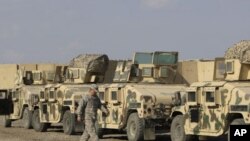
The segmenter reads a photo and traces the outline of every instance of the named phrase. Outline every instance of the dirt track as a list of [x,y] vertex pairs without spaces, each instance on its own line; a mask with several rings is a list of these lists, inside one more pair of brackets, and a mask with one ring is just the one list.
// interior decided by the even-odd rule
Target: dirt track
[[[36,132],[32,129],[25,129],[21,127],[21,122],[19,121],[14,121],[11,128],[4,128],[2,125],[2,119],[0,116],[0,141],[79,141],[80,137],[80,134],[76,135],[69,136],[64,134],[61,127],[59,126],[54,126],[46,132],[42,133]],[[110,135],[105,135],[103,140],[102,138],[101,141],[126,141],[127,139],[126,135],[124,134],[114,134]],[[166,141],[170,141],[169,136],[165,135],[159,135],[161,136],[157,136],[157,141],[159,140]]]

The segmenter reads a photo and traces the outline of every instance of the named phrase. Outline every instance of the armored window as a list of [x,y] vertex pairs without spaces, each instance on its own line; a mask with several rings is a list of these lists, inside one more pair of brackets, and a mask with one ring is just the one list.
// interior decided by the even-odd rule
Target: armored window
[[176,53],[171,53],[163,52],[165,53],[156,52],[154,56],[154,62],[152,63],[159,65],[163,65],[176,64],[178,60],[177,61],[178,56],[177,58],[178,54]]
[[33,80],[37,80],[37,81],[41,80],[41,72],[34,72],[33,75]]
[[164,67],[160,67],[160,71],[159,76],[164,78],[168,77],[168,68]]
[[104,92],[99,92],[99,96],[100,100],[104,100]]
[[146,76],[151,77],[152,75],[152,71],[153,73],[152,68],[148,67],[150,68],[143,68],[142,71],[142,76]]
[[47,76],[46,77],[48,78],[45,78],[49,81],[53,81],[55,77],[55,73],[53,72],[47,72]]
[[118,99],[117,96],[117,92],[116,91],[112,91],[111,94],[111,100],[117,100]]
[[45,99],[45,92],[43,91],[40,92],[40,97],[41,99]]
[[134,60],[134,64],[152,64],[153,53],[136,53],[135,56]]
[[55,97],[55,92],[54,91],[50,91],[49,93],[49,97],[50,99],[54,99]]
[[233,63],[231,60],[230,62],[226,62],[226,72],[229,73],[233,73],[234,72]]
[[31,103],[33,104],[37,104],[39,101],[39,97],[36,95],[31,95]]
[[74,79],[78,79],[79,77],[79,70],[72,70],[73,78]]
[[215,97],[214,92],[206,92],[206,102],[214,102],[215,101]]
[[220,59],[220,61],[218,57],[215,63],[215,79],[224,79],[225,69],[226,69],[225,60],[224,59]]
[[196,92],[188,92],[188,102],[196,102]]

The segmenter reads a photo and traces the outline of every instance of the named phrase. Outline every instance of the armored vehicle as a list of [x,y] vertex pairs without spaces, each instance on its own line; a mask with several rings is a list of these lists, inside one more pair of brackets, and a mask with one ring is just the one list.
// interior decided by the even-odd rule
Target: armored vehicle
[[11,119],[10,121],[9,116],[11,109],[12,101],[10,93],[15,86],[17,73],[17,65],[13,64],[7,64],[3,65],[0,65],[0,115],[3,115],[4,117],[4,126],[6,127],[11,125]]
[[89,54],[84,55],[80,55],[72,60],[69,65],[69,66],[66,70],[64,83],[60,84],[47,84],[44,88],[40,90],[39,97],[38,107],[34,112],[33,117],[33,121],[32,121],[34,129],[39,132],[43,132],[47,130],[48,125],[55,123],[62,123],[63,127],[64,134],[72,134],[77,131],[82,131],[82,123],[78,123],[76,120],[76,115],[75,115],[78,104],[84,95],[89,89],[90,83],[102,83],[104,80],[105,73],[108,67],[109,60],[107,55]]
[[35,131],[46,131],[50,123],[63,123],[63,129],[65,134],[73,134],[83,124],[76,122],[76,110],[79,102],[88,90],[91,83],[98,83],[99,87],[99,96],[103,104],[111,111],[109,116],[99,113],[97,128],[98,128],[99,138],[109,129],[122,130],[126,130],[128,135],[129,140],[155,139],[155,131],[156,127],[162,127],[167,126],[168,122],[166,119],[168,119],[171,113],[171,109],[176,103],[175,99],[179,96],[179,91],[183,91],[185,87],[183,79],[177,72],[178,52],[157,52],[149,53],[139,52],[134,55],[133,60],[121,61],[109,61],[107,55],[84,55],[74,58],[70,64],[67,70],[65,82],[62,84],[47,85],[41,92],[39,96],[39,109],[36,110],[33,115],[33,123]]
[[0,114],[5,116],[5,120],[4,125],[6,127],[11,127],[11,121],[22,119],[23,127],[28,129],[32,127],[32,114],[37,105],[38,99],[38,95],[43,86],[48,83],[53,83],[60,80],[56,80],[55,74],[57,74],[59,79],[61,74],[59,70],[63,67],[53,64],[10,64],[8,65],[0,65],[0,71],[1,71],[0,75],[1,79],[0,86],[0,100],[1,98],[0,105]]
[[108,130],[125,130],[130,141],[143,140],[155,140],[156,129],[164,129],[165,133],[168,126],[172,107],[178,103],[175,99],[180,96],[179,92],[184,90],[185,86],[183,78],[177,72],[178,52],[154,52],[150,53],[144,52],[136,52],[132,61],[118,61],[113,82],[112,84],[103,84],[99,86],[99,96],[103,104],[105,104],[111,113],[108,117],[104,113],[99,113],[99,126],[98,132],[100,138]]
[[249,74],[250,70],[250,62],[246,55],[249,51],[250,47],[250,42],[243,41],[237,44],[226,52],[225,59],[216,59],[215,66],[214,81],[200,82],[193,83],[190,87],[188,87],[185,91],[184,97],[180,97],[179,101],[185,101],[179,106],[175,106],[173,109],[172,117],[174,117],[171,126],[171,137],[172,141],[183,141],[196,138],[199,136],[222,137],[228,135],[228,140],[230,140],[230,125],[241,125],[250,124],[250,96],[249,92],[250,88],[250,78]]

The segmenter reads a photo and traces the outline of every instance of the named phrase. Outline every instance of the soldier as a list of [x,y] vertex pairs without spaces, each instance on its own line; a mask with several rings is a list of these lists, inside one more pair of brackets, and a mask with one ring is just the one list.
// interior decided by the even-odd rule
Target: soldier
[[83,135],[81,137],[80,141],[88,141],[86,140],[91,139],[94,141],[98,141],[99,139],[97,135],[97,130],[96,132],[95,124],[97,121],[97,110],[99,109],[107,115],[109,114],[109,111],[102,105],[100,100],[98,96],[97,95],[98,91],[98,87],[96,84],[92,84],[90,87],[88,94],[86,94],[80,102],[77,110],[77,120],[80,121],[81,121],[84,114],[85,127]]

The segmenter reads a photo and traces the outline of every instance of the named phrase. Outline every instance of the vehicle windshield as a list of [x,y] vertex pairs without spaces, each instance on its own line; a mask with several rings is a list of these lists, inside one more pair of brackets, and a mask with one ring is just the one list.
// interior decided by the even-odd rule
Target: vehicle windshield
[[175,64],[177,63],[177,55],[172,53],[156,53],[154,56],[154,64],[160,65],[164,65]]
[[134,60],[134,64],[148,64],[165,65],[176,64],[178,60],[177,58],[177,54],[175,53],[161,52],[157,52],[155,53],[136,53],[135,56]]
[[136,53],[135,56],[134,60],[134,64],[152,64],[153,53]]

